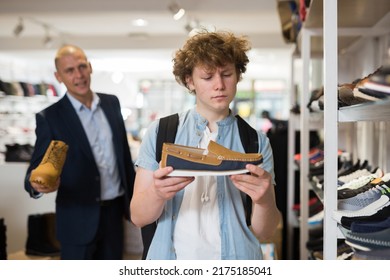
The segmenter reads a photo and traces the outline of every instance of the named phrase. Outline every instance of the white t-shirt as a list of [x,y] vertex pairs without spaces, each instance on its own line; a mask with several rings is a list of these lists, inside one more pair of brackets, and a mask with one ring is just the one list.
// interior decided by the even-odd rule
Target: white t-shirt
[[[215,176],[199,176],[190,184],[185,189],[183,199],[174,231],[174,239],[173,241],[176,253],[177,259],[187,260],[190,259],[221,259],[221,244],[218,201],[217,196],[217,185]],[[210,140],[215,141],[218,132],[211,133],[207,126],[199,145],[200,148],[206,149]]]

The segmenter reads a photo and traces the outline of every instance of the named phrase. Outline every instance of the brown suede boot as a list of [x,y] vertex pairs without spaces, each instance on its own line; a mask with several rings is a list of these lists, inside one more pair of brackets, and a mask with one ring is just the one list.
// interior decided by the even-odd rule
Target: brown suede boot
[[53,187],[61,174],[64,163],[66,158],[66,154],[68,149],[68,145],[61,141],[57,140],[52,140],[39,166],[33,170],[32,170],[30,178],[30,182],[33,182],[50,187]]

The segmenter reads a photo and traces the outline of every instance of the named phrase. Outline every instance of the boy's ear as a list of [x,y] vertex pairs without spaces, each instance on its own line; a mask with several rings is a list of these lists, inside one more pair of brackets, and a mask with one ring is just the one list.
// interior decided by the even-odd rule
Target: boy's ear
[[189,75],[187,75],[185,81],[186,79],[186,84],[187,88],[191,91],[195,90],[195,89],[192,77]]

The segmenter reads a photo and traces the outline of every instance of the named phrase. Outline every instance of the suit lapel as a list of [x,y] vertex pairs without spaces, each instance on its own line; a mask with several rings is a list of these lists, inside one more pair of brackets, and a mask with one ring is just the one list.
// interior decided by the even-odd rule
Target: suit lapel
[[[121,158],[123,154],[123,151],[121,141],[122,137],[121,136],[120,129],[121,129],[119,125],[121,120],[120,119],[118,120],[121,116],[118,117],[118,110],[120,113],[120,109],[118,105],[117,107],[115,101],[114,103],[115,98],[112,97],[107,95],[98,94],[101,100],[101,107],[106,116],[112,131],[112,139],[114,147],[115,154],[117,159]],[[123,163],[119,159],[118,164],[120,165]]]
[[109,97],[99,94],[98,94],[100,98],[101,102],[100,105],[108,121],[112,131],[114,143],[115,145],[116,146],[118,137],[119,136],[118,127],[118,123],[116,120],[116,113],[118,109],[117,107],[116,109],[113,103]]
[[66,95],[62,99],[60,108],[61,112],[59,115],[63,118],[64,122],[67,126],[67,129],[74,139],[74,142],[79,144],[86,155],[90,160],[95,161],[89,142],[82,125],[76,112],[74,108]]

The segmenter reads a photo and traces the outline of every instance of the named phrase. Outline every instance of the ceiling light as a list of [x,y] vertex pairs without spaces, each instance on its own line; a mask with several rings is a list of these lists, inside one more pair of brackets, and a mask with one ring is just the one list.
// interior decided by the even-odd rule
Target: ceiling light
[[17,37],[21,34],[24,29],[23,19],[21,18],[19,18],[19,22],[18,23],[15,27],[13,31],[14,35]]
[[50,48],[52,46],[53,42],[53,38],[51,36],[47,35],[44,37],[43,43],[45,47]]
[[138,19],[132,21],[132,23],[133,26],[147,26],[148,24],[149,23],[145,20],[141,18]]
[[196,31],[200,28],[200,24],[198,20],[197,19],[193,19],[195,20],[188,21],[186,25],[184,27],[187,32],[188,33],[190,34],[194,32],[195,31]]
[[124,73],[120,71],[117,71],[113,72],[111,76],[111,80],[114,82],[112,83],[119,84],[123,81],[124,77]]
[[51,47],[53,43],[53,39],[50,35],[50,33],[49,26],[45,25],[44,24],[45,32],[45,36],[43,42],[44,46],[48,48],[50,48]]
[[185,10],[179,6],[175,1],[168,6],[168,9],[172,12],[174,20],[178,20],[182,18],[184,16],[185,12]]

